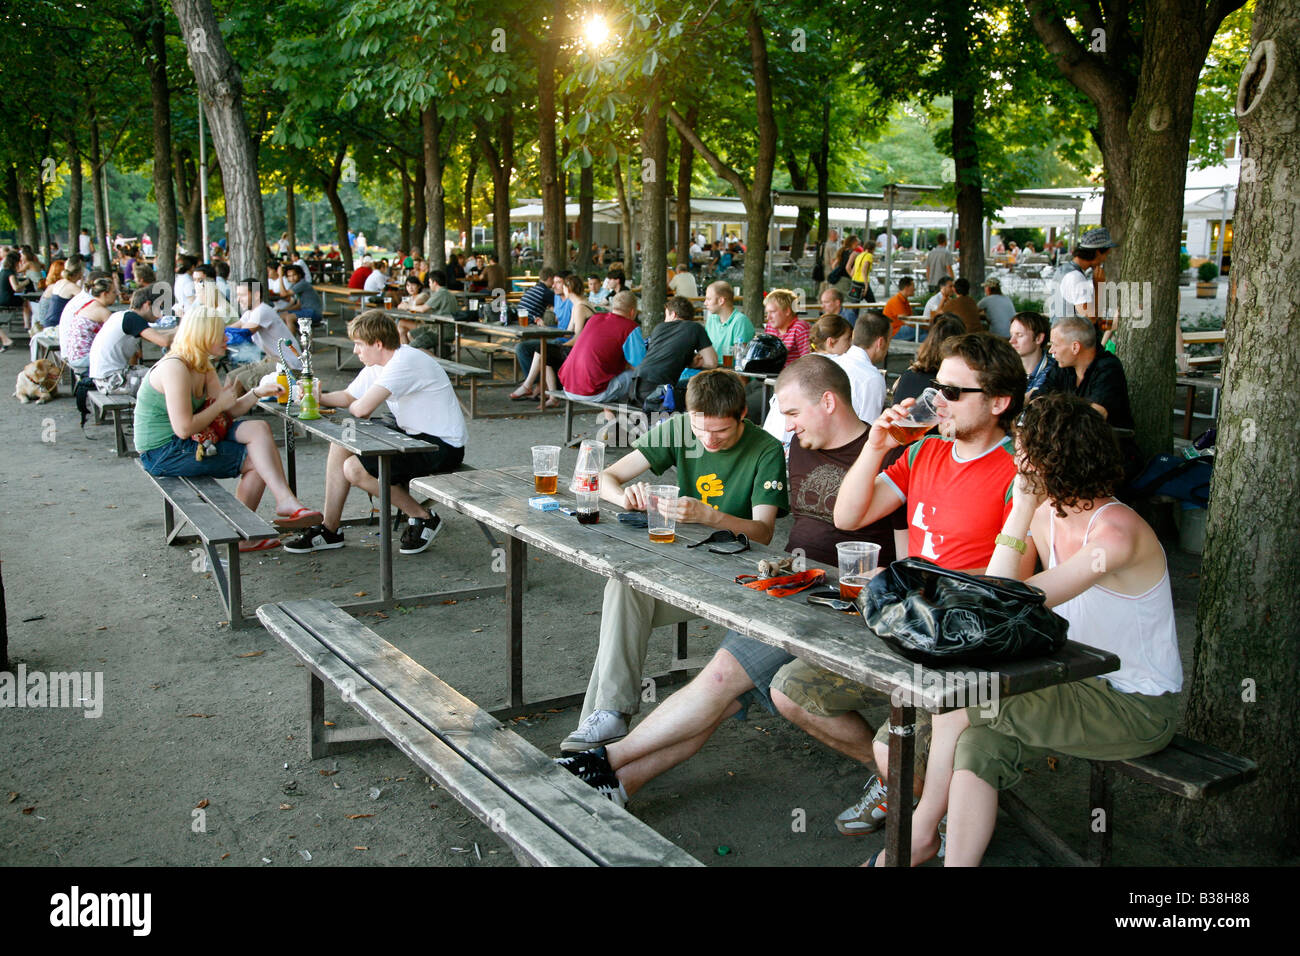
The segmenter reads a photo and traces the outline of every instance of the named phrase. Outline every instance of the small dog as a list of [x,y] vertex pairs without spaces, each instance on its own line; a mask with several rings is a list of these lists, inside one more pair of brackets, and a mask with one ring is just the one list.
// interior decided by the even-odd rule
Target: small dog
[[27,364],[17,378],[14,395],[23,403],[35,402],[39,404],[47,403],[58,396],[58,385],[63,371],[62,366],[52,360],[42,359]]

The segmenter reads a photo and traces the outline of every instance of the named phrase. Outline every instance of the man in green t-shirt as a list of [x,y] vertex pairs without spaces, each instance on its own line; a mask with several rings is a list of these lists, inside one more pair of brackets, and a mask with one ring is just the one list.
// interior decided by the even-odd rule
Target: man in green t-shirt
[[[745,419],[746,402],[744,383],[736,374],[721,369],[705,371],[691,379],[687,389],[687,415],[669,418],[634,443],[632,451],[601,473],[601,497],[629,511],[646,509],[648,483],[634,480],[648,469],[657,475],[676,466],[679,495],[675,521],[741,533],[764,545],[771,541],[776,519],[788,510],[786,467],[781,443]],[[560,748],[567,753],[588,750],[623,738],[628,732],[628,718],[639,710],[642,671],[652,628],[694,618],[689,613],[611,579],[605,587],[598,650],[578,729],[564,740]]]

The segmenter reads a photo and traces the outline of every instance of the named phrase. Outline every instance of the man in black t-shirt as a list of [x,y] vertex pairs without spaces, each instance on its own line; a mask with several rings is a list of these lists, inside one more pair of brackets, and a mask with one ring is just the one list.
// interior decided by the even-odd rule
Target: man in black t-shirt
[[[620,805],[648,781],[694,755],[727,716],[742,716],[750,703],[759,703],[771,714],[777,713],[768,692],[772,676],[795,657],[776,647],[729,631],[712,659],[692,682],[665,700],[621,741],[562,758],[556,762]],[[789,488],[791,510],[796,518],[785,550],[834,566],[837,561],[835,541],[863,539],[862,531],[838,532],[831,520],[839,487],[869,434],[869,428],[853,411],[850,382],[842,367],[822,356],[805,356],[786,368],[775,383],[779,406],[796,438],[791,442]],[[895,556],[888,534],[882,542],[881,565]]]
[[519,302],[519,308],[526,311],[532,320],[536,321],[541,319],[547,309],[552,307],[554,303],[554,292],[552,288],[552,281],[556,273],[554,269],[547,267],[542,269],[539,275],[539,280],[536,284],[525,291]]
[[667,301],[664,322],[653,330],[646,353],[629,384],[627,393],[619,399],[606,399],[612,401],[627,399],[639,404],[662,385],[677,382],[685,368],[712,369],[718,366],[718,358],[703,324],[695,320],[695,309],[689,300],[681,296],[673,296]]
[[1065,318],[1052,327],[1050,334],[1050,351],[1058,366],[1049,371],[1042,387],[1036,394],[1062,392],[1084,398],[1115,428],[1130,429],[1134,427],[1125,374],[1121,361],[1109,352],[1097,348],[1096,332],[1092,322],[1085,318],[1076,316]]

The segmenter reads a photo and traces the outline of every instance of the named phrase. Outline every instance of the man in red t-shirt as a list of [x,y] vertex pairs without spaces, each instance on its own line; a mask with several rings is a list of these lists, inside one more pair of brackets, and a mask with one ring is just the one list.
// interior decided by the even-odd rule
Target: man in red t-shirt
[[366,280],[373,271],[372,264],[373,261],[371,257],[367,256],[361,260],[361,264],[352,274],[349,279],[347,284],[349,288],[361,290],[364,289]]
[[[882,473],[883,458],[899,444],[887,431],[890,425],[906,416],[915,399],[886,409],[872,426],[859,457],[842,480],[834,508],[835,527],[848,530],[871,525],[904,506],[908,515],[908,553],[949,569],[983,573],[1012,503],[1012,492],[1017,472],[1010,429],[1023,404],[1025,373],[1019,357],[1006,341],[981,331],[945,341],[936,381],[942,393],[936,402],[939,435],[922,437]],[[871,744],[871,728],[859,711],[879,704],[881,694],[798,658],[778,671],[772,682],[772,700],[782,715],[830,746],[860,761]],[[862,799],[839,816],[836,824],[845,835],[867,834],[885,822],[886,796],[882,772],[869,780]],[[875,736],[874,756],[879,769],[887,766],[887,724]],[[929,742],[918,741],[918,760],[922,759]]]
[[624,291],[615,295],[611,302],[611,311],[594,314],[587,319],[558,373],[561,386],[573,398],[599,402],[625,391],[636,370],[629,365],[623,346],[631,333],[640,334],[635,293]]

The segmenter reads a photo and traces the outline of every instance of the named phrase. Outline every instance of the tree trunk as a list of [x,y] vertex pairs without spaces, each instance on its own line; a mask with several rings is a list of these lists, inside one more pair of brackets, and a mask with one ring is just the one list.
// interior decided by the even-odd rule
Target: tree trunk
[[[1128,371],[1127,379],[1139,446],[1146,457],[1172,450],[1171,409],[1174,403],[1176,368],[1173,358],[1179,298],[1178,274],[1186,168],[1197,81],[1208,47],[1193,19],[1158,15],[1145,23],[1143,68],[1128,130],[1131,188],[1121,234],[1133,237],[1118,268],[1108,261],[1104,267],[1108,284],[1123,279],[1122,289],[1133,294],[1124,296],[1117,331],[1117,349]],[[1139,317],[1135,302],[1148,287],[1151,294]],[[1100,305],[1106,308],[1106,287],[1101,286]]]
[[402,192],[400,216],[400,255],[404,258],[411,248],[411,208],[412,198],[410,177],[406,167],[406,161],[403,156],[398,166]]
[[592,270],[593,262],[591,247],[594,239],[593,226],[594,184],[594,166],[589,164],[581,168],[579,179],[578,251],[575,268],[579,276],[584,276]]
[[240,69],[227,50],[211,4],[211,0],[173,0],[173,7],[190,52],[190,58],[221,169],[226,215],[226,229],[231,270],[234,276],[264,275],[266,250],[263,209],[254,152],[243,104],[243,87]]
[[[958,226],[960,276],[970,281],[972,294],[979,298],[985,270],[983,233],[983,202],[979,147],[976,137],[978,120],[975,97],[966,90],[953,95],[952,147],[954,164]],[[971,63],[965,38],[950,40],[947,47],[950,56],[955,56],[965,65],[960,68],[973,71],[972,76],[979,73]]]
[[1277,264],[1291,261],[1300,224],[1300,133],[1295,122],[1295,103],[1300,100],[1300,4],[1295,0],[1259,0],[1254,11],[1252,44],[1257,56],[1266,42],[1273,62],[1249,63],[1242,76],[1237,110],[1244,159],[1234,218],[1235,239],[1224,351],[1224,389],[1218,424],[1218,451],[1213,475],[1198,606],[1197,636],[1186,720],[1189,735],[1259,762],[1259,780],[1219,800],[1180,806],[1183,825],[1231,844],[1261,850],[1273,861],[1300,851],[1300,792],[1294,783],[1300,715],[1288,692],[1300,670],[1300,643],[1295,640],[1300,613],[1300,547],[1300,513],[1293,500],[1300,483],[1300,458],[1295,453],[1295,417],[1287,402],[1264,398],[1285,394],[1300,373],[1300,351],[1284,345],[1300,323],[1300,307],[1288,282],[1279,282]]
[[157,235],[154,242],[156,280],[169,284],[173,282],[178,228],[176,199],[173,189],[171,173],[173,162],[171,139],[170,92],[167,80],[167,66],[165,36],[165,19],[159,0],[151,0],[147,18],[133,33],[137,48],[145,59],[150,81],[153,160],[152,177],[158,221]]
[[631,278],[634,255],[634,239],[633,220],[631,204],[625,187],[622,166],[623,158],[620,153],[616,158],[613,168],[614,178],[622,220],[622,232],[621,236],[626,273],[629,279]]
[[[641,325],[646,334],[662,322],[667,295],[666,289],[667,257],[666,214],[667,126],[661,107],[661,81],[656,79],[644,116],[641,144],[643,158],[642,171],[642,207],[644,211],[644,242],[642,250],[641,307]],[[645,166],[645,159],[651,160],[651,165]]]
[[555,94],[555,74],[562,36],[562,5],[560,0],[553,0],[549,5],[550,27],[537,52],[539,148],[539,173],[543,211],[543,264],[558,271],[568,267],[565,209],[565,191],[557,165],[557,148]]
[[442,180],[444,164],[440,146],[440,135],[443,122],[438,115],[436,102],[431,102],[421,113],[423,160],[426,171],[426,180],[424,196],[428,226],[428,247],[426,252],[431,270],[446,268],[445,222],[445,193]]
[[93,239],[95,246],[93,260],[95,269],[108,270],[109,256],[105,235],[107,228],[107,212],[104,200],[103,180],[104,176],[104,165],[101,155],[100,132],[96,108],[92,107],[90,119],[92,190],[92,202],[94,218]]
[[[793,261],[797,262],[803,254],[807,239],[812,229],[814,212],[811,208],[800,205],[797,209],[797,217],[790,247],[790,254]],[[791,177],[792,189],[803,191],[807,189],[807,167],[800,167],[795,155],[788,155],[786,161],[787,169]]]
[[78,252],[79,235],[81,227],[83,183],[81,159],[77,144],[76,128],[70,128],[68,134],[68,158],[70,173],[68,193],[69,199],[69,211],[68,215],[69,235],[68,245],[66,251],[68,255]]
[[425,247],[427,236],[427,208],[424,199],[427,176],[422,154],[420,161],[415,164],[415,174],[413,184],[412,209],[411,244],[418,247],[423,251]]
[[287,178],[285,185],[286,213],[286,230],[289,242],[291,258],[297,259],[297,220],[294,182],[292,178]]
[[491,133],[483,121],[476,120],[480,148],[488,162],[493,177],[493,242],[498,261],[509,273],[512,267],[510,240],[510,179],[514,161],[514,140],[513,117],[512,111],[508,108],[498,122],[499,147],[492,142]]
[[829,146],[831,97],[827,96],[823,104],[821,127],[821,136],[818,148],[813,155],[813,165],[817,172],[818,184],[818,241],[817,256],[821,258],[824,244],[828,241],[829,229]]
[[338,188],[342,173],[342,164],[346,154],[346,146],[338,148],[330,171],[322,173],[318,171],[318,175],[334,218],[336,233],[336,241],[339,247],[345,276],[350,276],[354,269],[352,247],[348,240],[349,225],[347,212],[341,201]]
[[184,246],[186,251],[193,255],[200,248],[202,229],[199,191],[197,181],[197,168],[189,147],[181,147],[173,151],[174,178],[179,212],[184,224]]
[[478,156],[471,153],[465,174],[463,205],[461,213],[460,230],[464,238],[464,251],[468,252],[473,247],[473,192],[478,162]]
[[[667,264],[671,268],[680,263],[691,264],[689,249],[692,241],[691,230],[691,214],[690,205],[694,150],[688,139],[679,136],[679,145],[676,181],[676,242],[677,252],[676,261]],[[692,105],[687,111],[685,120],[693,129],[696,125],[699,111],[698,105]]]
[[24,184],[22,177],[17,179],[17,197],[19,213],[19,244],[28,244],[34,249],[38,249],[40,245],[35,209],[35,197],[32,190]]

